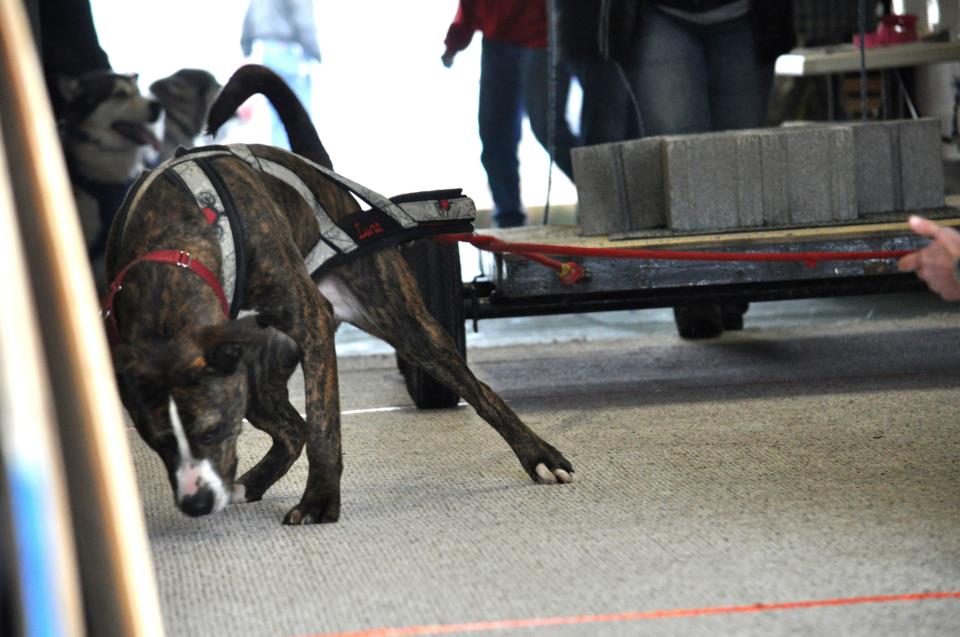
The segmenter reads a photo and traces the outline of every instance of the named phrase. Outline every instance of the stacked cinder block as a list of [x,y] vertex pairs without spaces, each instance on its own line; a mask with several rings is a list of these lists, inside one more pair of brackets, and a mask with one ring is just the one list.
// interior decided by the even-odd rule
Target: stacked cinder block
[[718,229],[725,229],[762,223],[762,191],[760,147],[755,137],[744,135],[705,134],[701,135],[666,137],[661,140],[661,159],[663,164],[667,225],[676,230],[695,230],[706,227]]
[[855,219],[857,215],[855,193],[855,177],[856,171],[852,131],[847,127],[833,126],[776,129],[759,133],[763,150],[761,163],[765,193],[764,226],[818,224]]
[[936,119],[929,118],[916,120],[903,120],[853,125],[854,149],[857,160],[857,203],[860,214],[882,213],[892,211],[906,211],[940,207],[944,205],[944,175],[940,152],[940,122]]
[[582,189],[578,184],[578,202],[582,234],[597,235],[660,227],[665,225],[664,177],[662,163],[661,138],[655,137],[579,148],[574,150],[574,168],[576,182],[586,184]]
[[819,125],[652,138],[574,149],[573,156],[582,232],[586,235],[607,234],[662,227],[683,231],[812,225],[853,220],[860,214],[929,208],[943,206],[943,175],[940,152],[939,124],[935,119],[848,125]]

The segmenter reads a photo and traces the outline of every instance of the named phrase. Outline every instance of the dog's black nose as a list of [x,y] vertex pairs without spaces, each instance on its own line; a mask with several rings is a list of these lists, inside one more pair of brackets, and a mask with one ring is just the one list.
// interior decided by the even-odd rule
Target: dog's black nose
[[150,106],[150,117],[149,122],[155,122],[159,118],[163,110],[162,103],[155,101],[151,101]]
[[195,494],[183,498],[179,505],[181,510],[186,514],[192,517],[197,517],[209,514],[213,510],[214,504],[214,494],[212,490],[204,488],[200,488]]

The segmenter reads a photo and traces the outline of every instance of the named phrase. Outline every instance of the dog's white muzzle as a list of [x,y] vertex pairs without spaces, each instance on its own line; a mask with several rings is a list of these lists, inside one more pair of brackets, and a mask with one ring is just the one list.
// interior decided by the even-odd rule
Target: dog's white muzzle
[[219,512],[224,509],[231,499],[225,489],[221,478],[207,459],[195,460],[192,456],[189,445],[175,401],[170,397],[170,419],[173,431],[177,441],[181,461],[176,473],[176,494],[178,507],[187,515],[198,516]]

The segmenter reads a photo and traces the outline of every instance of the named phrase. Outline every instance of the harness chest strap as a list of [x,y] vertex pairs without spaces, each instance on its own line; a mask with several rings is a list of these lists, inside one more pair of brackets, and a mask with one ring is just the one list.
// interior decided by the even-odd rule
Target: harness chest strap
[[129,270],[135,265],[142,262],[154,262],[170,264],[190,270],[208,284],[217,296],[224,314],[229,318],[229,306],[217,276],[198,260],[193,258],[188,252],[175,250],[158,250],[139,257],[128,264],[119,272],[111,284],[105,300],[102,315],[108,323],[111,339],[119,340],[119,329],[113,309],[114,298],[122,288],[123,281]]

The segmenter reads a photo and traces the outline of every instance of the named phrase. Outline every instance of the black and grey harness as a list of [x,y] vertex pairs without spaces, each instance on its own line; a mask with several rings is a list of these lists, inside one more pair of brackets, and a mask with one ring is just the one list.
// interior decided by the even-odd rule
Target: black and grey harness
[[287,167],[257,154],[254,149],[244,144],[225,145],[180,152],[174,157],[141,176],[128,193],[118,213],[117,223],[123,224],[116,236],[121,241],[128,213],[152,181],[161,176],[178,184],[191,194],[204,214],[208,224],[216,226],[222,255],[220,279],[224,295],[230,302],[230,317],[235,319],[242,305],[247,265],[244,250],[243,227],[230,193],[213,163],[219,157],[238,157],[257,170],[280,180],[297,192],[314,212],[322,236],[305,257],[305,264],[315,281],[331,269],[355,258],[409,240],[433,234],[471,232],[476,213],[474,202],[458,189],[411,193],[392,198],[387,198],[306,158],[301,159],[330,181],[367,204],[371,208],[353,213],[338,222],[331,218],[307,183]]

